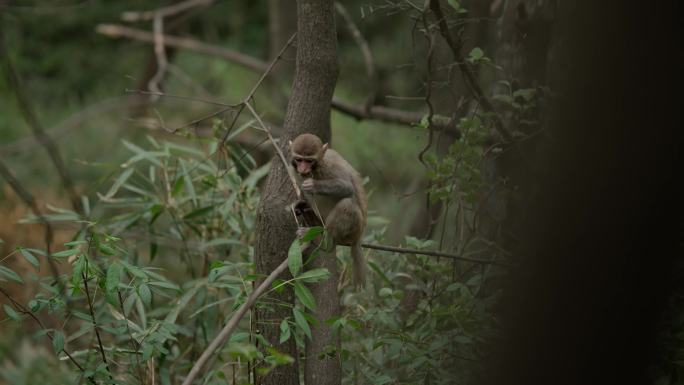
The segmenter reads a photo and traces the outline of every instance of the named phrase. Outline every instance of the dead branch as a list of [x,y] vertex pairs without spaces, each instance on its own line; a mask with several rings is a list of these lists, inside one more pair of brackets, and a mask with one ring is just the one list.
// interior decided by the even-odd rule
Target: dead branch
[[[236,51],[204,43],[194,39],[168,35],[164,35],[164,42],[165,46],[183,49],[221,58],[226,59],[251,70],[260,72],[265,71],[268,65],[264,62],[260,60]],[[148,43],[154,43],[154,37],[153,33],[142,30],[119,25],[105,24],[101,24],[96,27],[96,32],[112,38],[126,38]]]
[[63,186],[69,195],[72,206],[77,212],[82,213],[82,207],[80,198],[75,189],[73,181],[70,174],[54,141],[46,132],[39,120],[28,97],[24,93],[21,83],[5,45],[2,28],[0,25],[0,57],[5,59],[2,62],[3,70],[9,87],[15,95],[18,106],[25,120],[31,128],[36,139],[47,151],[60,177]]
[[[261,60],[236,51],[204,43],[194,39],[174,36],[164,35],[164,45],[187,50],[225,59],[256,72],[265,72],[269,65]],[[333,99],[331,107],[339,112],[349,115],[359,120],[376,120],[404,125],[413,126],[419,125],[425,113],[411,112],[380,106],[373,106],[366,108],[362,105],[358,106]],[[126,38],[152,44],[154,43],[154,34],[146,31],[119,25],[101,24],[96,27],[97,32],[112,38]],[[447,130],[458,136],[459,132],[452,120],[446,117],[434,116],[433,129],[438,130]]]

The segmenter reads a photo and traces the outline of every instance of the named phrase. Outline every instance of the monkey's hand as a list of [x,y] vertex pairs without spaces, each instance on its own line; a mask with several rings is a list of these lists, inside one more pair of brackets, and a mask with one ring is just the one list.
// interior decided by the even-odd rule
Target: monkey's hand
[[314,180],[311,178],[306,178],[302,183],[301,187],[303,191],[312,193],[315,192]]
[[309,229],[308,227],[298,227],[298,229],[296,231],[296,237],[300,239],[301,238],[304,236]]

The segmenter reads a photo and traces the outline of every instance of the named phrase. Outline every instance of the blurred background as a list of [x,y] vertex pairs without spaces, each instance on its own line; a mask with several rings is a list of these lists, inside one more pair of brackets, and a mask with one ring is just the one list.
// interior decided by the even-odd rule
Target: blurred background
[[[186,0],[182,1],[98,0],[0,1],[0,171],[0,282],[2,286],[0,332],[0,384],[114,383],[127,384],[177,384],[249,290],[254,279],[254,224],[260,189],[275,151],[255,117],[239,108],[247,96],[276,139],[280,136],[294,73],[296,44],[287,43],[297,26],[295,1]],[[366,250],[372,281],[362,292],[353,291],[347,278],[339,286],[345,313],[330,322],[342,337],[342,384],[446,384],[474,382],[501,333],[497,308],[510,267],[516,264],[529,214],[540,188],[537,178],[553,171],[543,162],[559,139],[550,106],[558,97],[557,86],[568,82],[569,11],[553,0],[346,1],[336,3],[339,73],[332,104],[332,145],[362,174],[370,199],[365,243],[403,248],[395,251]],[[289,365],[294,358],[259,348],[275,342],[262,340],[246,318],[199,383],[252,383],[266,372]],[[672,323],[661,363],[653,371],[653,383],[675,383],[681,369],[681,321]],[[292,317],[280,324],[280,343],[293,338],[301,349],[307,334],[307,301],[298,294]],[[350,258],[345,248],[337,255],[346,275]],[[280,306],[265,299],[260,306]]]

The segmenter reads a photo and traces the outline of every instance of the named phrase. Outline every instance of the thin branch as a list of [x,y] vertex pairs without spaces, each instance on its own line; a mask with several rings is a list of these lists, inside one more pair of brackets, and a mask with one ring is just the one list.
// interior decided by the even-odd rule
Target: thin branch
[[[334,98],[330,106],[337,111],[350,116],[358,120],[377,120],[389,123],[394,123],[409,126],[418,126],[426,115],[423,113],[396,109],[378,105],[374,105],[367,109],[362,106],[353,105]],[[434,115],[432,125],[433,129],[438,130],[443,130],[451,133],[456,137],[460,137],[460,132],[451,118],[440,115]]]
[[203,367],[211,357],[227,340],[238,325],[239,322],[249,309],[255,304],[257,300],[275,280],[278,276],[286,270],[288,266],[288,258],[286,258],[248,297],[210,344],[207,347],[193,366],[187,377],[183,380],[182,385],[190,385],[197,376]]
[[467,257],[459,255],[436,251],[422,250],[412,249],[382,245],[362,243],[362,247],[370,249],[380,250],[408,254],[417,254],[430,256],[451,258],[453,259],[471,262],[479,264],[486,264],[509,267],[515,266],[514,265],[506,262],[495,260],[486,260]]
[[[265,72],[268,68],[268,64],[261,60],[236,51],[204,43],[194,39],[174,36],[164,35],[164,44],[168,47],[174,47],[225,59],[242,66],[247,69],[258,72]],[[376,120],[410,126],[419,125],[425,114],[420,112],[412,112],[381,106],[372,106],[368,108],[362,105],[358,106],[349,104],[334,98],[330,106],[337,111],[351,116],[358,120]],[[154,35],[146,31],[119,25],[101,24],[96,27],[97,32],[112,38],[126,38],[147,43],[154,43]],[[458,130],[450,118],[435,115],[433,122],[433,128],[437,130],[447,130],[458,136]]]
[[[165,46],[183,49],[226,59],[254,71],[265,71],[268,65],[263,61],[241,53],[236,51],[204,43],[194,39],[168,35],[164,35],[164,42]],[[126,38],[136,40],[147,43],[154,43],[154,34],[143,30],[128,27],[120,25],[105,24],[101,24],[96,27],[96,32],[112,38]]]
[[125,12],[121,15],[123,21],[131,22],[147,20],[153,20],[156,16],[165,17],[169,17],[196,7],[202,7],[207,6],[213,3],[213,0],[186,0],[188,1],[180,2],[175,4],[150,11],[137,12],[133,11]]
[[[98,343],[98,347],[101,355],[102,360],[105,365],[105,367],[110,379],[113,380],[113,378],[106,357],[104,349],[99,331],[99,327],[96,321],[92,298],[91,298],[88,285],[88,278],[87,274],[88,270],[88,260],[86,257],[86,265],[84,271],[82,274],[82,278],[86,295],[87,296],[88,306],[92,322],[97,339]],[[88,247],[90,250],[90,243]]]
[[39,121],[35,112],[28,98],[24,93],[21,83],[5,45],[4,35],[0,24],[0,57],[3,58],[2,65],[8,85],[15,95],[18,106],[24,118],[33,131],[37,141],[46,149],[61,179],[62,183],[70,198],[72,206],[77,212],[82,213],[82,207],[80,198],[75,189],[73,181],[57,147],[53,139],[47,133]]

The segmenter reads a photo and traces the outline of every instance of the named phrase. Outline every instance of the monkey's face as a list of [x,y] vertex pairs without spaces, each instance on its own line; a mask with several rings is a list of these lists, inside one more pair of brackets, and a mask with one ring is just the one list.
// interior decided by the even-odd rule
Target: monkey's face
[[312,134],[302,134],[289,143],[292,165],[298,174],[303,176],[307,176],[313,173],[318,165],[321,161],[328,147],[327,143],[323,144],[319,138]]
[[317,164],[317,160],[315,158],[305,157],[294,155],[292,162],[293,166],[297,172],[299,174],[303,176],[311,174],[315,168]]

